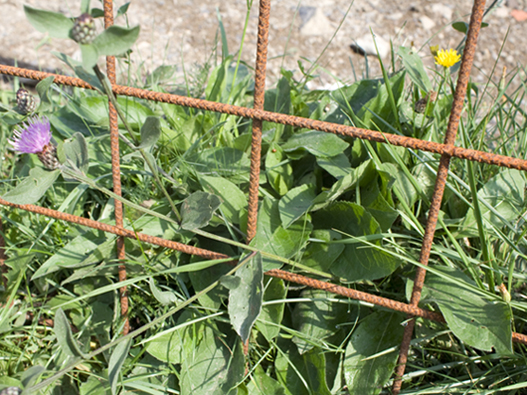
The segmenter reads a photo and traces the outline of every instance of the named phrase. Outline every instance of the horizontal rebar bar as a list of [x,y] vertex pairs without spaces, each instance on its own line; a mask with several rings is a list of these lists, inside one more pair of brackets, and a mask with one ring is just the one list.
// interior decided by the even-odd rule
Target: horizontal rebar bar
[[[12,207],[66,221],[117,235],[135,239],[152,244],[186,253],[203,257],[207,259],[221,259],[230,258],[226,255],[153,236],[151,236],[92,220],[66,213],[33,205],[20,205],[8,202],[0,198],[0,205]],[[398,311],[414,316],[441,322],[445,322],[441,314],[397,301],[381,297],[364,292],[351,289],[338,285],[314,279],[298,274],[276,269],[265,272],[265,274],[270,276],[280,278],[292,282],[340,295],[346,297],[371,303],[379,306]],[[527,336],[513,332],[513,341],[527,344]]]
[[[151,91],[118,85],[114,85],[113,89],[115,94],[140,98],[150,100],[234,115],[242,117],[288,125],[296,127],[322,131],[330,133],[373,141],[440,154],[444,154],[454,157],[521,170],[527,170],[527,160],[500,155],[413,138],[337,124],[282,114],[214,102],[171,94]],[[63,76],[55,74],[18,68],[4,65],[0,65],[0,74],[11,75],[38,80],[42,80],[53,75],[56,83],[90,89],[95,89],[86,82],[78,78]]]

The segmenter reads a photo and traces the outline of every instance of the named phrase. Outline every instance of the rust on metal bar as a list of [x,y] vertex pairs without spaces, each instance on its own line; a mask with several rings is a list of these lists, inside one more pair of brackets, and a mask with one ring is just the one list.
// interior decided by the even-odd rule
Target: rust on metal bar
[[[452,157],[521,170],[527,170],[527,160],[521,159],[428,141],[397,135],[358,128],[294,116],[253,109],[170,94],[117,85],[113,85],[114,93],[119,95],[128,96],[200,109],[234,115],[252,119],[258,119],[300,128],[304,128],[373,141],[440,154],[446,154]],[[56,83],[90,89],[95,89],[81,79],[37,71],[17,68],[0,64],[0,74],[11,75],[38,80],[42,80],[53,75]]]
[[[247,242],[250,242],[256,234],[258,211],[258,203],[260,174],[261,152],[262,126],[263,122],[259,119],[253,119],[252,128],[251,156],[250,169],[250,176],[248,204]],[[259,9],[258,35],[255,74],[254,103],[253,108],[256,110],[264,110],[265,85],[268,44],[269,26],[270,8],[271,4],[270,0],[260,0]]]
[[[144,234],[66,213],[34,205],[20,205],[8,202],[0,198],[0,205],[16,208],[77,224],[117,235],[139,240],[147,243],[202,257],[206,259],[225,259],[230,258],[223,254]],[[346,297],[371,303],[386,308],[440,322],[445,322],[441,314],[404,303],[381,297],[364,292],[351,289],[338,285],[314,279],[298,274],[276,269],[265,272],[266,275],[336,294]],[[527,336],[513,332],[512,341],[527,344]]]
[[0,274],[2,278],[2,283],[4,287],[4,289],[7,293],[7,279],[5,275],[7,271],[7,266],[6,268],[5,262],[7,258],[5,252],[5,240],[4,236],[2,219],[0,216]]
[[[454,147],[455,141],[471,71],[484,12],[485,0],[476,0],[473,6],[471,17],[455,91],[450,117],[444,141],[445,147]],[[439,213],[447,180],[451,154],[443,153],[440,159],[435,186],[430,207],[419,261],[424,267],[428,264]],[[402,377],[405,371],[407,358],[414,325],[407,325],[404,330],[403,339],[400,350],[398,363],[395,370],[395,378],[391,392],[396,395],[401,391]],[[410,305],[418,306],[426,274],[425,268],[419,266],[416,270]]]

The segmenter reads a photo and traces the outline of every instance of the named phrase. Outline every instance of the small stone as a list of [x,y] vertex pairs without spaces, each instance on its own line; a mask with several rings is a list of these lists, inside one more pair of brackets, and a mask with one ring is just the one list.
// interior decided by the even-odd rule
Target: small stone
[[321,9],[317,8],[313,16],[301,27],[300,32],[302,35],[311,36],[330,36],[334,29],[331,23],[327,17],[326,17]]
[[390,50],[390,44],[380,36],[375,36],[375,43],[371,34],[368,34],[356,40],[357,41],[349,46],[355,52],[362,55],[372,55],[376,56],[377,52],[375,44],[376,42],[379,53],[381,58],[385,58],[389,54]]
[[424,28],[424,29],[429,30],[433,29],[436,25],[436,23],[430,18],[424,15],[419,18],[421,23]]
[[434,15],[439,15],[443,18],[447,20],[451,20],[453,11],[452,8],[448,7],[449,6],[440,3],[436,3],[431,6],[431,10]]
[[510,9],[507,7],[505,6],[495,9],[493,15],[494,15],[499,18],[508,18],[510,15]]

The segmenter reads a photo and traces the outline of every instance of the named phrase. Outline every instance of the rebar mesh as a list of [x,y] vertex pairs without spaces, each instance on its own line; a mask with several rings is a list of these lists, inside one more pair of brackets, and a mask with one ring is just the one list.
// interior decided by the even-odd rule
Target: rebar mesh
[[[427,266],[446,182],[451,157],[522,170],[527,170],[527,160],[458,147],[454,145],[485,6],[485,0],[475,0],[446,135],[443,144],[418,139],[265,111],[263,108],[271,0],[260,0],[256,62],[254,109],[118,85],[115,82],[115,58],[107,57],[107,72],[115,95],[123,95],[253,119],[251,156],[247,242],[256,235],[258,200],[258,189],[261,153],[261,122],[266,121],[378,142],[440,154],[441,156],[421,250],[420,263]],[[148,243],[210,259],[223,259],[229,257],[218,253],[132,231],[123,227],[122,202],[115,201],[116,226],[33,205],[17,205],[0,199],[0,204],[9,207],[13,207],[115,234],[120,236],[117,240],[118,259],[122,262],[125,258],[124,237],[134,238]],[[282,270],[269,270],[266,275],[373,304],[408,314],[409,318],[421,317],[435,321],[444,322],[442,314],[417,307],[424,282],[426,269],[419,267],[416,274],[411,302],[407,304]],[[4,65],[0,65],[0,73],[8,75],[40,80],[54,75],[54,83],[89,89],[94,89],[81,79]],[[110,102],[110,123],[113,183],[114,192],[120,196],[120,161],[118,134],[117,114]],[[399,393],[415,321],[410,319],[405,329],[393,386],[393,394]],[[113,25],[113,0],[104,0],[105,27]],[[4,270],[5,248],[0,221],[0,269]],[[121,291],[121,313],[126,318],[128,308],[125,287]],[[513,332],[513,341],[527,344],[527,336]],[[124,281],[126,274],[125,266],[120,265],[119,281]],[[128,323],[123,332],[128,333]]]

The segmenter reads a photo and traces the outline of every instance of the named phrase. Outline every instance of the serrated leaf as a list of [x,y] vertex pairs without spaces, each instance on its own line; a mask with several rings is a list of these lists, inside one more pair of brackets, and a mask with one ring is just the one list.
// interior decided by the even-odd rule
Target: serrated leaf
[[111,388],[112,395],[116,394],[117,385],[121,369],[126,359],[132,343],[132,339],[128,337],[128,339],[120,342],[114,349],[112,353],[109,361],[108,370],[108,376]]
[[263,298],[263,281],[262,258],[260,253],[258,253],[250,258],[248,262],[235,273],[235,277],[240,278],[240,284],[229,291],[229,299],[228,310],[231,323],[244,344],[249,337],[252,326],[258,317],[261,311]]
[[60,174],[60,170],[49,171],[39,167],[35,167],[30,170],[29,175],[19,184],[13,189],[2,196],[2,199],[15,204],[32,204],[37,202],[53,184]]
[[[378,394],[391,376],[397,362],[398,354],[396,350],[386,354],[375,356],[385,350],[400,345],[404,329],[400,324],[402,320],[399,314],[379,311],[372,314],[365,318],[354,331],[346,348],[344,363],[344,374],[349,392],[353,394]],[[370,359],[365,358],[376,356]]]
[[98,56],[114,56],[122,54],[129,50],[133,45],[137,39],[139,34],[140,29],[139,25],[133,28],[126,28],[114,25],[108,28],[95,38],[92,44],[97,50]]
[[25,5],[24,6],[24,10],[28,20],[34,28],[41,32],[47,32],[52,37],[65,39],[70,38],[70,32],[74,24],[73,21],[62,14],[38,9]]
[[429,273],[426,278],[425,289],[428,294],[427,299],[437,303],[449,327],[456,336],[467,344],[480,350],[489,351],[493,349],[502,355],[512,355],[512,334],[510,310],[506,303],[497,300],[491,301],[481,295],[457,284],[457,282],[461,282],[476,289],[477,285],[468,277],[458,269],[437,266],[433,268],[444,274],[446,278],[434,273]]
[[140,131],[141,135],[141,144],[136,148],[140,148],[144,149],[152,147],[158,140],[161,134],[160,121],[158,117],[148,116],[145,121]]
[[59,346],[64,353],[69,356],[73,357],[84,358],[85,356],[81,351],[77,342],[73,337],[70,325],[63,310],[60,308],[55,312],[54,325],[54,332],[58,342]]
[[200,191],[197,191],[185,199],[181,207],[182,222],[181,227],[187,230],[198,229],[207,225],[210,221],[214,212],[221,204],[220,199],[215,195]]

